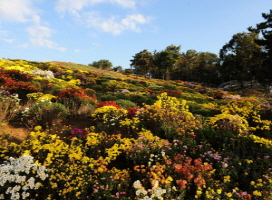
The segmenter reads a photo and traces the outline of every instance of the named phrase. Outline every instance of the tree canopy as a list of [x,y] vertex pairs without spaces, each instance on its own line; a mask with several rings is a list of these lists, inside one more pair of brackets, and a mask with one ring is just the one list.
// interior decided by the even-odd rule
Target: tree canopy
[[147,75],[154,66],[154,55],[150,52],[145,49],[145,50],[142,51],[136,54],[135,55],[131,61],[131,67],[134,67],[136,71],[137,74],[140,74],[145,76],[146,77]]
[[257,68],[260,66],[258,65],[261,61],[261,55],[260,57],[261,47],[255,42],[258,38],[258,32],[252,32],[248,33],[244,32],[240,33],[234,34],[232,38],[228,43],[224,45],[220,51],[220,58],[222,63],[221,66],[221,73],[223,78],[231,80],[236,80],[240,82],[243,88],[243,81],[254,80],[256,77],[256,73],[258,73]]
[[108,60],[102,59],[103,60],[95,61],[92,63],[88,65],[90,65],[96,68],[106,70],[110,70],[112,68],[113,64]]

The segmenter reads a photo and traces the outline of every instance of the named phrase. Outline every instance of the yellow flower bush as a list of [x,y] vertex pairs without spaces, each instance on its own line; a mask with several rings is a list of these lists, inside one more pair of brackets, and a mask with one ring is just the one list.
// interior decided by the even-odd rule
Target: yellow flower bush
[[262,120],[260,114],[261,106],[262,105],[257,102],[255,104],[254,101],[231,101],[226,105],[221,107],[221,111],[222,113],[235,115],[236,114],[242,117],[247,121],[249,125],[248,129],[249,131],[266,130],[270,131],[271,121],[272,120]]
[[45,94],[41,92],[37,92],[39,93],[31,93],[27,94],[27,97],[30,101],[35,102],[39,102],[43,101],[52,102],[50,101],[54,98],[56,98],[56,96],[49,94]]
[[144,109],[139,110],[139,114],[138,115],[140,119],[146,123],[146,128],[150,130],[155,133],[161,129],[165,132],[165,136],[172,138],[173,137],[182,137],[186,135],[194,136],[194,130],[201,128],[201,123],[195,118],[191,112],[189,112],[188,107],[185,100],[179,100],[175,97],[171,97],[166,94],[168,93],[161,93],[157,98],[159,99],[152,105],[145,105]]
[[119,109],[113,106],[105,106],[97,108],[96,109],[92,115],[96,121],[99,121],[109,125],[115,125],[119,120],[127,115],[127,110],[123,109]]
[[221,113],[223,114],[219,114],[213,117],[211,117],[207,120],[208,124],[209,124],[215,128],[223,129],[227,129],[230,131],[236,132],[237,133],[241,133],[249,130],[249,126],[247,120],[244,118],[238,115],[233,115],[226,113]]

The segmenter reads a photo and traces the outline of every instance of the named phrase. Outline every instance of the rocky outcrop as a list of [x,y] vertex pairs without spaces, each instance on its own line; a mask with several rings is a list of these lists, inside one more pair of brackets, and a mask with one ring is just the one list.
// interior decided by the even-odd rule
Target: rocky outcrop
[[[233,81],[226,82],[222,84],[218,87],[218,89],[226,91],[238,91],[246,89],[250,89],[251,87],[251,81],[244,81],[243,83],[244,87],[242,88],[241,82],[240,84],[237,80],[231,80]],[[252,84],[252,88],[257,89],[264,89],[261,85],[261,84],[256,81],[253,81]]]

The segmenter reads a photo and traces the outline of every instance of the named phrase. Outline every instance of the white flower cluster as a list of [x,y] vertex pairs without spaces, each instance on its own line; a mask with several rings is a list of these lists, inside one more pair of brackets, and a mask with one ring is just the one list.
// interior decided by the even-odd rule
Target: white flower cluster
[[50,79],[55,78],[53,72],[49,70],[34,69],[33,68],[32,73],[33,75],[37,77],[40,77],[46,79]]
[[[45,167],[33,162],[34,158],[29,155],[23,155],[17,159],[10,157],[5,163],[0,165],[0,199],[22,199],[26,199],[31,194],[27,190],[31,189],[37,190],[42,184],[39,182],[34,183],[36,178],[38,178],[43,181],[48,177],[47,171]],[[8,198],[5,195],[5,194],[11,196]],[[30,177],[35,175],[35,177]]]
[[[133,185],[134,188],[138,190],[136,190],[136,195],[138,200],[150,200],[157,199],[162,200],[164,199],[162,195],[166,193],[166,189],[162,189],[159,185],[159,181],[157,180],[155,180],[155,181],[152,188],[147,191],[145,189],[142,185],[140,181],[138,180],[134,182]],[[148,192],[152,194],[151,195],[150,197],[146,194],[148,194]]]

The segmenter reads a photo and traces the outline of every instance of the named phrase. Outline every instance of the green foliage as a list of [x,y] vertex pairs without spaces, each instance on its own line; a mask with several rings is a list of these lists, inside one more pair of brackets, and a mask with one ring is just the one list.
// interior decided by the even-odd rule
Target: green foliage
[[115,94],[105,93],[107,94],[103,93],[97,93],[97,96],[100,101],[114,101],[119,99]]
[[143,75],[146,77],[147,75],[154,66],[154,55],[150,52],[146,51],[148,50],[144,50],[136,54],[135,55],[131,61],[131,67],[134,67],[136,72],[134,73],[138,74]]
[[59,103],[54,103],[45,101],[43,102],[39,102],[35,104],[31,107],[24,110],[22,114],[22,119],[24,124],[31,129],[36,126],[39,125],[44,127],[47,125],[51,126],[58,121],[60,121],[64,119],[68,114],[68,112],[64,105]]
[[255,42],[259,34],[256,32],[247,33],[243,32],[244,33],[238,33],[233,35],[232,39],[225,45],[224,45],[220,51],[220,58],[223,63],[220,69],[223,77],[221,77],[227,81],[232,80],[236,80],[240,82],[243,88],[243,82],[248,80],[253,81],[257,76],[259,80],[259,74],[261,70],[260,65],[263,59],[261,55],[261,46]]
[[271,26],[272,14],[272,10],[271,8],[269,13],[262,13],[262,17],[263,17],[265,21],[260,23],[255,26],[257,26],[254,30],[251,26],[249,29],[252,33],[260,33],[261,31],[262,37],[263,38],[258,38],[255,42],[262,47],[263,51],[262,54],[264,59],[262,65],[261,71],[257,72],[261,75],[258,79],[258,80],[263,83],[270,84],[272,81],[271,71],[272,57],[272,41],[271,32],[272,24]]
[[109,60],[102,59],[102,60],[92,62],[94,63],[89,64],[89,65],[99,69],[108,70],[110,70],[112,68],[112,64]]
[[123,108],[126,109],[133,107],[137,107],[137,105],[131,101],[129,100],[121,99],[119,99],[115,101],[117,105],[118,105]]
[[155,60],[155,64],[163,75],[163,79],[170,80],[170,73],[177,68],[177,64],[180,57],[180,52],[179,54],[180,48],[180,46],[169,45],[165,50],[159,52],[155,52],[154,54]]

